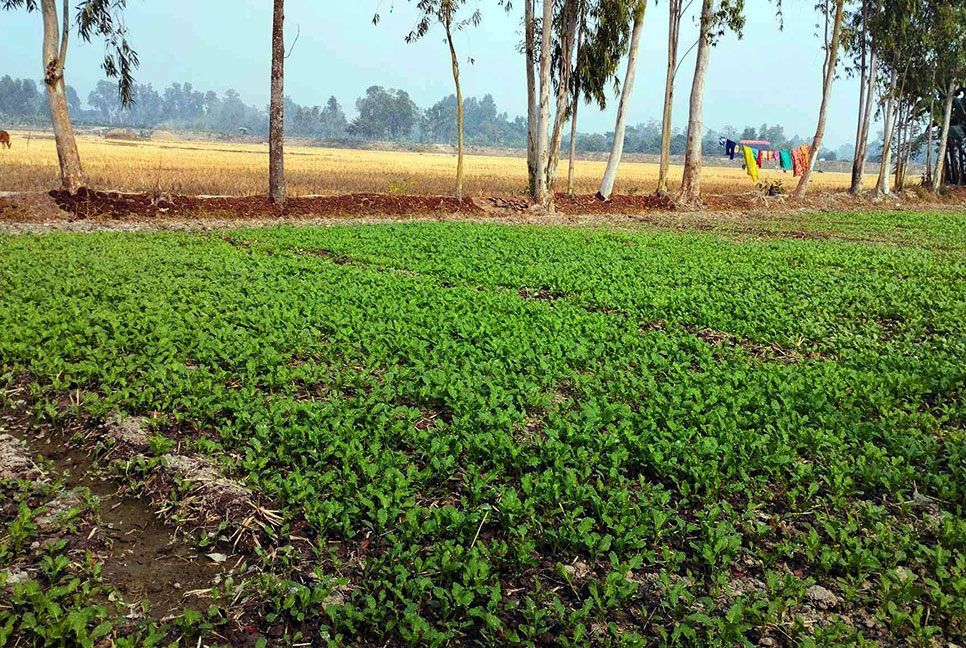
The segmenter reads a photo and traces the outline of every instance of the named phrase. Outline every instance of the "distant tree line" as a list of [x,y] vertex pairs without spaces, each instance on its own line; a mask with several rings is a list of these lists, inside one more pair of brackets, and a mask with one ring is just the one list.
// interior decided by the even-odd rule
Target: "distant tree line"
[[[142,129],[164,128],[218,132],[233,132],[242,127],[260,136],[267,133],[268,119],[267,110],[245,103],[235,90],[230,89],[219,95],[213,91],[198,91],[189,83],[174,83],[159,92],[152,84],[135,84],[133,90],[134,104],[122,108],[116,84],[102,79],[88,95],[85,109],[75,88],[66,86],[71,117],[81,124]],[[357,116],[350,121],[337,99],[331,96],[324,106],[303,106],[286,97],[285,102],[286,133],[290,136],[329,140],[363,140],[455,145],[457,137],[456,120],[457,103],[455,95],[446,96],[428,108],[421,109],[406,91],[373,86],[355,102]],[[481,98],[470,97],[463,100],[465,140],[470,145],[521,148],[526,144],[527,123],[524,117],[509,118],[508,114],[499,110],[492,96],[488,94]],[[5,77],[0,78],[0,120],[10,123],[45,125],[50,120],[46,100],[34,80]],[[711,156],[723,154],[718,138],[769,140],[775,148],[791,148],[805,141],[797,136],[787,137],[782,126],[762,124],[759,128],[747,127],[740,131],[733,127],[707,131],[703,140],[704,154]],[[661,123],[654,119],[626,128],[624,151],[629,153],[656,154],[661,151]],[[583,152],[609,152],[613,146],[614,132],[578,134],[577,149]],[[670,141],[670,155],[683,155],[686,147],[686,133],[674,129]]]

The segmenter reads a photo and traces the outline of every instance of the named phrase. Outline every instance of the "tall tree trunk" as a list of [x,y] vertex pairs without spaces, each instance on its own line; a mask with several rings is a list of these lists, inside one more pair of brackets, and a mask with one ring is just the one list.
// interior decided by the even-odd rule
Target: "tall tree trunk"
[[[574,81],[573,95],[571,109],[571,126],[569,152],[568,177],[567,194],[572,197],[575,193],[574,183],[575,169],[575,162],[577,142],[577,117],[580,100],[580,79],[579,74]],[[583,44],[584,19],[581,17],[578,29],[576,55],[578,56]]]
[[662,195],[667,193],[669,167],[671,132],[671,123],[675,73],[676,74],[678,45],[682,10],[682,0],[670,0],[669,9],[668,54],[663,112],[662,121],[660,162],[657,194]]
[[457,108],[457,130],[458,154],[456,180],[455,196],[458,201],[462,201],[463,195],[464,151],[464,113],[459,72],[459,65],[451,31],[451,14],[447,11],[445,22],[445,28],[447,40],[451,56],[452,70],[456,90]]
[[537,189],[536,201],[545,208],[549,201],[546,172],[548,160],[549,118],[550,120],[551,59],[553,0],[544,0],[543,11],[540,67],[540,88],[538,129],[536,141]]
[[844,0],[836,0],[836,10],[833,27],[832,37],[827,54],[825,75],[823,81],[823,95],[816,132],[811,146],[808,164],[793,195],[797,198],[805,197],[821,146],[825,129],[829,102],[836,69],[844,6]]
[[286,194],[284,171],[284,60],[285,56],[284,45],[284,0],[274,0],[272,36],[271,83],[269,137],[269,201],[280,206],[284,205]]
[[577,28],[578,16],[578,0],[566,0],[563,13],[565,24],[564,32],[561,45],[560,64],[556,102],[556,110],[548,154],[547,179],[548,202],[552,205],[554,197],[554,188],[559,161],[564,123],[569,111],[571,95],[570,81],[573,68],[572,59]]
[[861,181],[857,182],[857,175],[861,178],[860,153],[862,145],[862,136],[866,111],[866,101],[872,98],[867,96],[867,78],[870,72],[867,68],[868,58],[868,0],[862,0],[862,21],[860,57],[860,89],[856,136],[853,157],[852,180],[849,193],[856,194],[861,190]]
[[528,192],[531,199],[535,201],[538,197],[537,166],[537,136],[538,106],[535,64],[535,43],[534,0],[524,0],[524,26],[527,92],[527,155],[528,177]]
[[865,94],[864,112],[861,123],[861,133],[858,140],[853,162],[852,177],[850,188],[850,192],[854,195],[861,193],[868,152],[868,143],[870,128],[872,122],[875,88],[878,71],[877,45],[873,43],[871,47],[869,71],[867,77],[867,86]]
[[686,151],[681,191],[678,198],[683,202],[694,204],[700,202],[700,180],[702,157],[702,142],[703,96],[707,70],[710,56],[714,2],[710,0],[702,0],[702,11],[700,21],[700,31],[697,49],[695,69],[690,98]]
[[906,143],[902,166],[902,172],[900,180],[900,190],[904,190],[906,182],[909,167],[909,163],[912,155],[915,130],[915,121],[914,117],[917,107],[915,104],[907,119],[908,123],[906,137]]
[[597,197],[602,200],[609,199],[613,191],[622,154],[625,136],[628,109],[634,85],[640,40],[643,28],[646,6],[646,1],[640,1],[635,8],[635,12],[625,78],[617,113],[614,140],[605,171],[598,190]]
[[932,154],[934,113],[935,107],[936,81],[935,67],[933,70],[932,81],[930,87],[930,106],[928,115],[927,130],[926,163],[925,161],[925,184],[931,187],[933,174],[932,165]]
[[78,150],[68,110],[64,73],[69,35],[69,0],[64,0],[62,9],[63,24],[60,28],[55,0],[41,0],[41,5],[44,35],[43,41],[44,82],[46,87],[61,175],[63,189],[73,193],[84,185],[84,177]]
[[939,193],[943,177],[943,167],[946,157],[953,105],[954,95],[956,88],[957,82],[954,77],[948,85],[945,99],[943,125],[942,127],[937,156],[936,168],[933,176],[932,185],[932,189],[935,194]]
[[905,132],[905,127],[904,116],[908,109],[907,106],[900,96],[896,120],[896,141],[893,150],[895,151],[896,161],[894,172],[893,187],[895,191],[901,191],[900,177],[903,153],[902,149]]
[[885,114],[882,157],[880,164],[880,168],[875,190],[877,196],[887,195],[890,191],[888,174],[891,166],[892,142],[896,105],[895,93],[897,85],[898,75],[897,71],[893,70]]

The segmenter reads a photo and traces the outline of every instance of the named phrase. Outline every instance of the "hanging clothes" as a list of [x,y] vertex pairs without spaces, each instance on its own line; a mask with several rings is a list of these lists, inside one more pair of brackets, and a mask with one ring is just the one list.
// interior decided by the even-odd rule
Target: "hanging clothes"
[[755,153],[760,153],[749,147],[743,145],[742,149],[744,156],[746,171],[753,181],[757,182],[759,178],[759,172]]
[[737,143],[727,138],[726,143],[726,155],[730,158],[728,159],[734,160],[735,158]]
[[804,144],[790,152],[792,156],[793,171],[795,178],[803,175],[809,164],[809,160],[810,150],[807,144]]
[[810,146],[806,143],[801,146],[802,154],[803,159],[805,167],[808,167],[810,163],[810,157],[811,153],[810,150]]
[[772,152],[772,158],[775,162],[776,161],[780,162],[780,152],[776,150]]
[[792,160],[793,174],[796,178],[802,175],[804,168],[800,147],[792,150],[790,153]]
[[787,171],[792,169],[792,161],[791,152],[787,150],[781,150],[780,153],[780,165],[782,169]]
[[758,167],[762,167],[763,166],[764,156],[766,155],[766,151],[760,150],[759,149],[757,157],[757,161]]

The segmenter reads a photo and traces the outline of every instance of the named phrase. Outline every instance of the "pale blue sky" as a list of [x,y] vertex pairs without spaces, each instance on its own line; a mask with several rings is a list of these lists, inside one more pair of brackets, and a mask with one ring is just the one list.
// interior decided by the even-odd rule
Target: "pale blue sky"
[[[287,65],[285,93],[301,104],[321,104],[334,94],[352,118],[355,99],[373,84],[406,89],[423,108],[453,91],[447,51],[438,31],[416,45],[402,40],[415,21],[415,8],[405,0],[287,0],[287,40],[291,42],[299,26],[302,33]],[[788,135],[807,136],[814,132],[820,98],[822,54],[815,27],[814,0],[784,0],[785,30],[779,31],[772,1],[747,0],[747,23],[743,41],[730,34],[713,50],[705,98],[705,124],[711,128],[781,123]],[[136,78],[163,87],[174,81],[190,81],[197,89],[236,89],[247,102],[265,106],[268,97],[271,15],[271,0],[130,0],[125,19],[142,62]],[[464,95],[476,97],[491,92],[500,108],[515,116],[525,111],[524,70],[519,52],[521,3],[517,2],[512,14],[506,15],[495,0],[469,0],[468,7],[481,7],[484,23],[457,37],[460,59],[475,58],[475,65],[463,65]],[[660,117],[666,61],[667,1],[648,5],[638,76],[631,108],[631,124]],[[21,11],[0,12],[0,73],[40,79],[41,17]],[[834,88],[825,143],[833,148],[853,141],[857,106],[857,81],[840,77]],[[102,53],[101,43],[85,44],[74,37],[67,67],[68,80],[86,101],[87,93],[102,76],[99,64]],[[673,121],[676,128],[685,127],[694,53],[690,54],[678,76]],[[580,131],[612,131],[616,105],[613,101],[603,113],[595,108],[582,109]],[[693,14],[701,2],[697,2],[683,23],[682,54],[697,36]],[[377,9],[383,17],[376,27],[370,20]]]

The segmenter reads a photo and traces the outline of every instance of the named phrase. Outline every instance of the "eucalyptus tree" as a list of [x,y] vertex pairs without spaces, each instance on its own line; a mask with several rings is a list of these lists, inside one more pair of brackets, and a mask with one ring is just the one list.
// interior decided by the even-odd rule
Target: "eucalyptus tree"
[[539,68],[539,92],[536,139],[536,192],[533,199],[541,206],[549,206],[550,198],[547,182],[548,152],[549,136],[551,77],[551,51],[553,32],[553,12],[554,4],[553,0],[543,0]]
[[823,89],[817,128],[810,147],[809,160],[793,195],[796,199],[803,197],[807,191],[815,164],[820,151],[825,129],[832,87],[835,77],[842,29],[844,9],[844,0],[823,0],[820,7],[825,17],[825,56],[823,68]]
[[621,82],[618,76],[618,68],[625,53],[630,35],[630,3],[626,0],[586,0],[582,7],[582,21],[578,28],[578,42],[572,78],[572,90],[570,170],[568,184],[568,192],[573,193],[573,174],[577,132],[577,108],[581,98],[588,103],[594,103],[602,110],[606,109],[610,87],[616,92],[620,92]]
[[286,197],[286,190],[284,174],[284,61],[285,57],[284,44],[284,0],[273,0],[273,22],[272,26],[269,123],[269,201],[278,205],[284,205]]
[[627,8],[632,18],[633,25],[628,48],[627,64],[624,82],[618,107],[614,138],[606,167],[596,196],[602,200],[609,199],[614,186],[623,150],[626,127],[628,109],[634,85],[640,40],[643,27],[646,8],[646,0],[633,0]]
[[575,72],[572,76],[571,85],[571,100],[570,117],[571,121],[570,134],[567,192],[570,197],[575,194],[575,163],[578,133],[577,129],[578,119],[578,111],[581,93],[580,75],[579,71],[585,31],[587,27],[587,0],[579,0],[577,13],[578,19],[575,55]]
[[878,40],[872,37],[869,21],[875,21],[882,8],[882,0],[861,0],[860,11],[855,12],[853,24],[849,32],[850,37],[849,44],[858,57],[856,63],[860,73],[858,115],[850,189],[853,195],[861,193],[864,172],[868,151],[868,141],[870,128],[874,114],[873,107],[878,75]]
[[[64,72],[66,64],[71,23],[69,0],[63,0],[59,14],[56,0],[0,0],[0,8],[5,10],[24,9],[28,12],[40,12],[43,28],[42,54],[43,80],[46,88],[63,188],[74,193],[84,184],[83,170],[68,109],[68,101]],[[119,96],[123,105],[132,104],[134,82],[133,73],[138,64],[138,56],[128,43],[127,32],[121,19],[127,0],[84,0],[76,3],[74,25],[80,37],[88,43],[94,37],[102,37],[106,48],[102,68],[108,77],[117,79]]]
[[[469,26],[477,26],[481,21],[481,12],[477,9],[464,19],[458,19],[459,10],[466,4],[466,0],[416,0],[416,8],[419,14],[416,25],[405,37],[406,43],[413,43],[425,37],[436,24],[442,27],[449,54],[456,95],[457,147],[457,162],[455,195],[458,200],[463,200],[464,150],[464,110],[461,86],[459,61],[452,32],[461,30]],[[377,13],[373,18],[373,23],[378,24],[381,16]],[[505,6],[509,9],[511,3],[507,2]],[[533,0],[525,0],[528,4]]]
[[556,108],[547,156],[546,177],[547,201],[550,205],[553,201],[555,180],[559,161],[564,122],[571,111],[573,94],[571,85],[574,74],[574,51],[576,47],[576,36],[581,19],[582,0],[563,0],[557,22],[557,37],[554,49],[556,65],[552,68],[556,78]]
[[[528,177],[528,193],[531,199],[536,199],[538,190],[537,173],[537,128],[539,105],[536,82],[537,36],[535,13],[535,0],[524,0],[524,51],[526,67],[527,99],[527,155]],[[508,11],[512,5],[509,1],[505,4]]]
[[883,146],[878,177],[875,188],[875,195],[880,197],[890,193],[890,175],[894,150],[895,133],[899,125],[898,120],[910,69],[914,60],[922,54],[924,43],[921,23],[923,4],[920,0],[883,0],[882,9],[869,24],[878,45],[879,66],[886,79],[880,100],[884,117]]
[[687,204],[700,204],[700,181],[702,157],[703,113],[703,98],[710,53],[716,39],[722,37],[728,28],[735,32],[740,39],[745,21],[743,14],[744,0],[702,0],[694,75],[691,89],[684,169],[681,190],[677,200]]
[[668,50],[664,102],[662,117],[660,161],[657,194],[662,195],[667,193],[668,178],[670,163],[671,122],[675,78],[678,70],[678,48],[680,36],[680,25],[682,17],[694,0],[669,0]]
[[469,26],[477,26],[481,20],[481,13],[477,8],[468,18],[457,20],[458,11],[465,5],[465,0],[419,0],[416,6],[420,13],[420,17],[415,28],[407,35],[406,40],[411,43],[424,37],[431,29],[434,24],[440,25],[444,31],[446,43],[448,47],[457,103],[457,163],[455,197],[459,200],[463,200],[464,146],[464,110],[461,86],[459,61],[453,37],[454,30],[461,30]]
[[932,191],[938,193],[942,182],[950,129],[954,99],[966,76],[966,2],[959,0],[952,2],[936,0],[936,28],[933,33],[933,39],[937,48],[937,70],[943,86],[943,117],[936,164],[932,180]]

